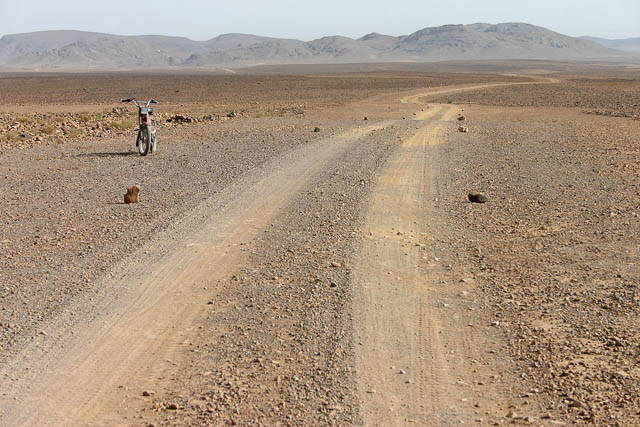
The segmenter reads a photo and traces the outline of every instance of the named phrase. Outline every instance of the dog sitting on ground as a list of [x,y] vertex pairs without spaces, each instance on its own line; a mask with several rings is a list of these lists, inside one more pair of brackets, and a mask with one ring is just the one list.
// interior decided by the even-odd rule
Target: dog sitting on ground
[[139,193],[141,189],[140,185],[135,185],[128,188],[127,192],[124,196],[124,203],[127,204],[134,203],[138,203],[139,201]]

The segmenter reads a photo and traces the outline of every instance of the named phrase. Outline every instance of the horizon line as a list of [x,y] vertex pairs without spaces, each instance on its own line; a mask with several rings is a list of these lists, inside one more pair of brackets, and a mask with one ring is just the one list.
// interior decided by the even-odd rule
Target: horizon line
[[354,40],[358,40],[372,34],[376,34],[398,38],[410,35],[416,32],[431,28],[439,28],[447,26],[467,26],[481,24],[489,25],[512,24],[523,24],[546,29],[568,37],[579,38],[591,37],[611,41],[626,40],[640,38],[640,36],[635,36],[620,38],[610,38],[587,34],[579,36],[573,36],[545,27],[538,25],[520,21],[511,21],[509,22],[500,22],[495,24],[484,22],[476,22],[469,24],[444,24],[436,26],[424,27],[407,34],[393,35],[381,33],[375,31],[369,32],[357,38],[338,34],[326,35],[308,40],[287,37],[265,36],[254,33],[234,32],[230,32],[219,34],[203,40],[199,40],[181,35],[151,34],[122,34],[107,32],[72,29],[52,29],[22,32],[23,33],[13,33],[1,34],[0,37],[40,33],[53,32],[72,32],[109,35],[119,37],[158,37],[181,38],[196,42],[206,42],[222,36],[233,35],[244,35],[275,39],[292,40],[305,42],[309,42],[328,37],[344,37]]

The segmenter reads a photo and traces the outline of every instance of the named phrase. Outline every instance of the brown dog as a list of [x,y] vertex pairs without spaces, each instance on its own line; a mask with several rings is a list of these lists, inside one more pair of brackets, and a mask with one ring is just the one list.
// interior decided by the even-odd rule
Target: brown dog
[[139,199],[139,193],[141,189],[140,185],[135,185],[128,188],[127,192],[124,196],[124,203],[127,204],[134,203],[138,203]]

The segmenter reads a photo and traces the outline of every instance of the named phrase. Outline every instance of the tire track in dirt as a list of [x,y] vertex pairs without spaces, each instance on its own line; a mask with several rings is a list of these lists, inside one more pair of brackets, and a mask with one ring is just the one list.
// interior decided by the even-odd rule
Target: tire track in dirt
[[219,212],[203,211],[191,216],[191,224],[184,224],[186,230],[199,230],[188,234],[157,264],[146,265],[144,254],[154,251],[154,247],[145,247],[140,253],[139,264],[116,283],[105,282],[102,286],[116,289],[127,288],[126,293],[104,301],[93,302],[107,313],[94,319],[80,319],[52,334],[49,340],[60,347],[40,347],[39,342],[27,348],[2,370],[4,400],[0,421],[4,425],[44,425],[111,424],[116,420],[112,417],[124,406],[122,400],[124,391],[152,389],[155,382],[169,368],[165,362],[180,356],[181,345],[194,327],[193,321],[206,305],[211,293],[203,286],[227,274],[242,256],[241,245],[263,230],[292,196],[303,189],[307,182],[360,138],[387,125],[382,123],[353,129],[340,136],[304,147],[266,168],[264,175],[247,187],[236,188],[226,206]]
[[422,99],[428,96],[432,96],[485,89],[489,89],[499,87],[524,85],[547,84],[560,83],[559,79],[549,77],[531,76],[512,74],[506,74],[507,76],[524,77],[528,77],[534,79],[534,81],[524,82],[511,82],[489,83],[456,87],[446,87],[439,89],[430,90],[429,92],[409,95],[402,98],[400,103],[407,104],[423,104]]
[[354,274],[356,293],[356,309],[354,314],[358,344],[356,365],[359,376],[360,395],[363,403],[362,414],[366,425],[399,425],[408,422],[449,424],[456,413],[449,408],[459,402],[458,394],[452,386],[454,382],[450,371],[456,367],[448,365],[439,333],[442,321],[434,310],[433,289],[438,279],[438,266],[425,266],[425,259],[432,255],[422,242],[429,237],[432,215],[432,174],[430,146],[439,143],[442,138],[443,125],[454,113],[454,106],[433,106],[416,118],[427,122],[415,135],[400,147],[380,177],[369,207],[364,229],[370,236],[363,241],[360,253],[355,261]]

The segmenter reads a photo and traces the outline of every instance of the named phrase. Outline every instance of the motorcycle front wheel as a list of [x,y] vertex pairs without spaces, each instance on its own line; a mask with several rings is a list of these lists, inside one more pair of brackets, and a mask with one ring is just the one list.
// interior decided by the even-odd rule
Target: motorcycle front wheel
[[156,153],[157,151],[157,136],[155,133],[151,133],[151,140],[152,142],[151,147],[151,151],[152,153]]
[[138,145],[137,143],[139,154],[142,156],[146,156],[150,149],[151,143],[151,133],[149,128],[145,127],[140,129],[138,135]]

